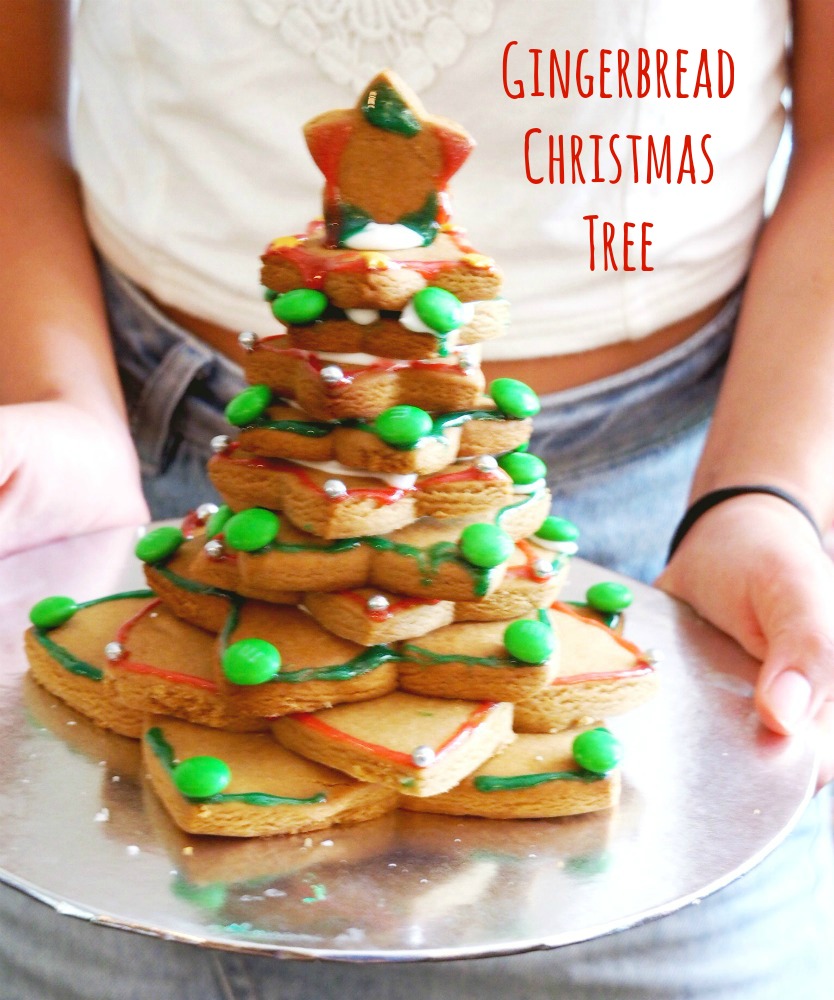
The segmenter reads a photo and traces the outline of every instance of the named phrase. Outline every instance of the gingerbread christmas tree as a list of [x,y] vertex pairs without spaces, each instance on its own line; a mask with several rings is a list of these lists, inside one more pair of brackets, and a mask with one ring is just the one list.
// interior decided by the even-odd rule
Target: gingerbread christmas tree
[[[102,676],[79,679],[84,711],[101,724],[142,738],[152,784],[178,824],[188,831],[244,836],[302,831],[369,818],[396,807],[501,816],[559,815],[605,808],[617,800],[617,741],[596,720],[640,702],[653,688],[653,668],[641,652],[609,629],[557,600],[577,538],[573,526],[552,514],[544,463],[526,450],[539,400],[528,386],[507,378],[485,385],[478,345],[505,334],[509,317],[496,264],[472,248],[452,219],[447,184],[474,144],[460,125],[428,115],[415,96],[390,72],[372,80],[355,108],[321,114],[304,128],[311,155],[325,177],[323,216],[302,234],[275,239],[263,255],[262,278],[279,333],[264,339],[243,333],[248,387],[226,408],[231,433],[214,440],[209,472],[225,503],[200,507],[179,527],[154,528],[136,546],[152,593],[120,595],[79,608],[67,598],[52,598],[34,609],[28,649],[36,678],[69,701],[76,697],[61,674],[61,656],[90,664]],[[596,603],[617,611],[628,599],[610,585]],[[106,640],[89,656],[90,635]]]

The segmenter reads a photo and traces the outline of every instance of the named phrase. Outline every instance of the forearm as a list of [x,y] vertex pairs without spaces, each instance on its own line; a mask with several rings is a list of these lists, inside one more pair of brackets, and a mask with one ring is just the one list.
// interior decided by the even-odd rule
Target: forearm
[[95,260],[85,229],[75,179],[63,153],[61,133],[45,119],[0,111],[0,189],[4,201],[0,218],[0,243],[4,248],[4,264],[0,271],[0,358],[0,403],[36,402],[63,399],[109,419],[122,418],[121,397],[111,351]]

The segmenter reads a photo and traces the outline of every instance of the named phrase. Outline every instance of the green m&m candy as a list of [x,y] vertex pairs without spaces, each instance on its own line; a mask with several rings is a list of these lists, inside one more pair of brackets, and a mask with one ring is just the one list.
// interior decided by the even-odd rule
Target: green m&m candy
[[148,563],[156,563],[164,560],[173,555],[184,541],[184,536],[179,528],[171,526],[163,526],[149,532],[138,541],[135,547],[135,555],[142,561]]
[[498,458],[498,466],[509,474],[514,484],[519,485],[530,485],[544,478],[547,472],[547,468],[544,462],[536,456],[528,453],[514,451]]
[[610,731],[603,727],[599,727],[579,734],[573,741],[572,752],[576,763],[585,770],[595,774],[604,775],[616,768],[622,757],[622,748],[620,743]]
[[36,628],[46,630],[58,627],[68,621],[78,609],[76,601],[69,597],[61,595],[54,595],[40,600],[30,609],[29,616],[30,621]]
[[535,533],[535,536],[547,541],[560,542],[575,542],[579,537],[579,529],[570,520],[553,515],[549,515]]
[[280,670],[281,658],[278,649],[270,642],[257,638],[246,638],[229,645],[223,653],[221,661],[224,674],[228,680],[237,685],[259,685],[272,680]]
[[226,524],[234,514],[231,509],[227,504],[223,504],[218,507],[216,512],[212,514],[205,526],[205,535],[207,539],[214,538],[224,530]]
[[460,535],[459,546],[462,555],[469,563],[482,568],[493,568],[508,559],[514,549],[514,542],[508,533],[495,525],[482,523],[476,523],[467,526]]
[[328,305],[328,298],[319,290],[302,288],[286,292],[274,298],[271,305],[273,314],[278,320],[286,325],[301,325],[310,323],[319,318]]
[[263,508],[251,508],[232,515],[226,522],[224,528],[225,541],[230,548],[245,552],[256,551],[271,543],[276,537],[281,523],[275,513]]
[[510,378],[498,378],[493,381],[489,388],[490,395],[497,406],[503,413],[512,418],[521,419],[534,416],[539,413],[541,406],[538,396],[529,386],[518,380]]
[[211,756],[194,756],[183,760],[173,768],[172,777],[175,786],[182,795],[189,798],[209,798],[222,792],[228,785],[231,779],[231,772],[227,764],[221,759]]
[[224,411],[227,420],[235,426],[244,426],[261,417],[272,401],[272,391],[267,385],[251,385],[230,400]]
[[433,426],[431,416],[423,409],[409,405],[396,405],[385,410],[376,417],[372,427],[381,440],[392,446],[406,449],[414,447],[420,439],[430,434]]
[[632,603],[633,595],[631,591],[626,585],[614,582],[602,582],[592,585],[586,592],[586,602],[592,609],[605,613],[620,613]]
[[442,288],[436,287],[427,287],[416,293],[412,299],[412,305],[420,320],[433,330],[441,334],[445,334],[457,329],[463,324],[464,314],[462,303],[454,294]]
[[540,664],[545,662],[553,653],[556,647],[556,638],[552,628],[544,622],[537,620],[521,620],[510,623],[504,633],[504,644],[511,657],[527,664]]

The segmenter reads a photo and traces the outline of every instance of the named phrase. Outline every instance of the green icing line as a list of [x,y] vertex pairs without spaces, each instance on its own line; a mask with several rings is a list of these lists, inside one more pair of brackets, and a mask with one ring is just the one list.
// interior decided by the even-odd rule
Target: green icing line
[[236,596],[233,592],[191,580],[180,575],[167,568],[163,563],[153,565],[153,569],[170,582],[187,592],[219,597],[231,600]]
[[[37,641],[56,662],[70,673],[95,681],[101,681],[104,677],[103,670],[77,657],[67,649],[48,637],[47,630],[34,628],[33,633]],[[78,610],[113,601],[131,598],[151,598],[155,596],[151,590],[142,590],[128,591],[89,600],[78,605]]]
[[103,670],[81,660],[64,647],[59,645],[49,638],[43,630],[34,629],[34,634],[38,642],[59,665],[71,673],[82,676],[94,681],[101,681],[104,676]]
[[542,495],[542,491],[537,491],[526,495],[520,500],[516,501],[501,508],[496,515],[495,520],[495,524],[500,526],[501,522],[508,513],[540,499]]
[[604,776],[585,771],[556,771],[505,777],[484,775],[478,776],[473,779],[474,788],[481,792],[487,792],[528,788],[555,781],[578,781],[588,783],[601,780]]
[[450,662],[489,667],[508,667],[515,668],[519,666],[529,666],[528,664],[524,664],[498,657],[481,657],[465,655],[447,654],[440,654],[411,643],[403,643],[400,650],[405,653],[414,653],[416,656],[406,656],[404,661],[418,663],[422,660],[428,660],[434,663],[450,663]]
[[[206,803],[242,802],[248,805],[260,806],[299,805],[317,804],[326,801],[327,797],[323,791],[308,798],[298,798],[279,796],[258,792],[247,793],[220,793],[209,797],[195,798],[184,796],[188,801]],[[167,772],[171,777],[175,766],[175,761],[173,749],[166,739],[160,727],[153,727],[145,733],[144,738]]]
[[421,582],[427,586],[431,583],[442,563],[452,561],[457,563],[469,573],[473,580],[473,593],[480,598],[487,593],[494,569],[478,567],[462,558],[458,545],[452,542],[442,541],[423,549],[402,543],[398,543],[381,536],[367,536],[361,540],[378,551],[390,551],[416,560],[422,577]]
[[619,623],[622,616],[622,612],[603,612],[593,608],[585,602],[577,601],[566,601],[565,603],[580,610],[592,610],[595,616],[599,617],[605,626],[611,629],[615,629]]
[[[385,663],[399,658],[390,646],[382,644],[367,647],[351,659],[343,663],[321,667],[307,668],[287,672],[281,671],[267,683],[301,683],[311,681],[345,681],[372,671]],[[233,600],[223,629],[220,634],[220,657],[228,646],[229,640],[239,623],[242,600],[238,598]]]
[[395,89],[386,83],[376,83],[365,93],[360,107],[363,115],[370,124],[381,129],[409,137],[413,137],[423,129],[420,121]]

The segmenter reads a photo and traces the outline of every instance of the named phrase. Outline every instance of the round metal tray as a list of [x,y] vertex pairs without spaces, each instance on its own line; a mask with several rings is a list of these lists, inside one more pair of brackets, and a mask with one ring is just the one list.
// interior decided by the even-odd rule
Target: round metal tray
[[[624,630],[631,640],[660,652],[660,694],[649,704],[610,723],[625,746],[622,804],[608,813],[559,820],[497,821],[398,814],[363,825],[302,836],[246,841],[191,837],[174,827],[142,779],[137,743],[98,730],[26,678],[21,638],[30,604],[51,593],[69,593],[79,601],[136,586],[142,578],[132,551],[137,532],[123,529],[75,539],[5,560],[0,566],[0,703],[0,747],[5,773],[0,792],[0,878],[57,909],[93,922],[225,949],[340,960],[433,960],[506,954],[588,940],[671,912],[723,887],[762,860],[785,836],[813,792],[817,765],[811,741],[778,737],[760,726],[750,698],[756,666],[736,645],[668,596],[637,583]],[[566,594],[580,598],[591,581],[623,578],[576,559]]]

